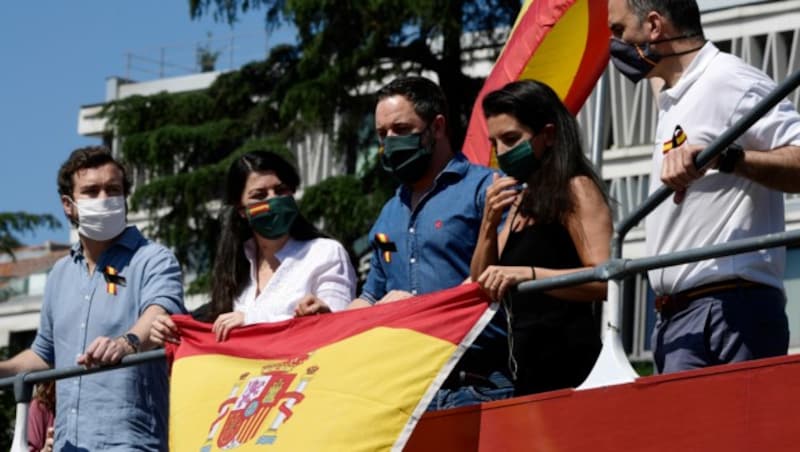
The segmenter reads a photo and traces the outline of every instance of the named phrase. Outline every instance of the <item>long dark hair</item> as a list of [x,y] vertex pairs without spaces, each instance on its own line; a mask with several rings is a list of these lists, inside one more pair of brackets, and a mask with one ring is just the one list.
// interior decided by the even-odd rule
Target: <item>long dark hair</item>
[[577,121],[569,112],[554,91],[544,83],[532,80],[523,80],[510,83],[501,88],[486,95],[482,103],[484,113],[487,118],[503,114],[512,116],[535,133],[540,133],[546,124],[553,124],[555,128],[555,144],[543,153],[539,169],[533,172],[527,181],[528,189],[523,197],[519,210],[524,216],[532,218],[538,223],[563,223],[568,215],[574,211],[575,202],[569,182],[573,177],[581,175],[589,177],[597,186],[607,203],[608,199],[604,185],[583,152]]
[[[221,231],[212,273],[211,286],[211,302],[203,317],[210,321],[215,320],[220,314],[232,311],[234,302],[248,284],[250,269],[250,265],[244,253],[244,243],[254,235],[247,220],[240,215],[241,199],[247,179],[251,173],[273,171],[282,182],[295,192],[300,183],[299,175],[293,166],[277,153],[264,151],[247,152],[232,163],[227,174],[224,202],[220,213]],[[327,236],[320,231],[300,213],[290,227],[289,236],[296,240],[304,241]]]

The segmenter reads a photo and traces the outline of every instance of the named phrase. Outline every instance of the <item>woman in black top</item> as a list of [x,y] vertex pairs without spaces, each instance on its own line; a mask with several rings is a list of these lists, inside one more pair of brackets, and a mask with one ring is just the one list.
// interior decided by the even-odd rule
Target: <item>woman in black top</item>
[[[487,95],[483,101],[490,141],[500,167],[508,176],[496,176],[486,195],[486,205],[478,243],[471,264],[471,275],[493,299],[509,301],[511,352],[516,394],[521,395],[577,386],[585,379],[597,358],[601,346],[599,333],[590,302],[605,299],[606,283],[592,283],[544,292],[515,295],[504,300],[507,291],[519,282],[565,274],[590,268],[608,259],[612,222],[608,199],[601,182],[583,153],[576,120],[566,109],[553,90],[543,83],[527,80],[512,83]],[[505,211],[509,211],[501,232],[497,232]]]

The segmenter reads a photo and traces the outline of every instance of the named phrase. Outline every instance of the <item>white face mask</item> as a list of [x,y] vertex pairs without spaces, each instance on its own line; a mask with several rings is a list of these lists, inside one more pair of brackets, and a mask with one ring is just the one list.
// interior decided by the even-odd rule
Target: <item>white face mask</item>
[[83,236],[96,241],[105,241],[113,238],[120,234],[126,227],[125,208],[125,198],[121,196],[114,196],[114,197],[91,199],[81,199],[73,203],[77,206],[78,212],[78,232]]

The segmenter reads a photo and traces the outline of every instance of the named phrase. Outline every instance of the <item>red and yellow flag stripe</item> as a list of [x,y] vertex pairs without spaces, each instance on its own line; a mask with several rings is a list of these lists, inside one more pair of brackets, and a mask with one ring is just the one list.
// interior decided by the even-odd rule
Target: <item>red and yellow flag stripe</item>
[[261,213],[267,212],[271,209],[268,201],[264,201],[247,205],[247,209],[250,216],[255,216]]
[[489,166],[492,159],[481,101],[486,94],[516,80],[535,79],[551,86],[573,114],[577,114],[608,63],[609,32],[607,25],[607,2],[603,0],[526,0],[523,5],[503,50],[475,102],[465,140],[464,153],[473,162]]
[[227,342],[216,342],[208,324],[199,323],[186,316],[174,316],[181,333],[181,345],[169,345],[168,352],[173,359],[170,404],[170,451],[212,452],[234,447],[242,451],[270,449],[277,451],[341,451],[401,449],[429,402],[464,350],[494,314],[485,296],[475,284],[386,305],[258,325],[233,330]]

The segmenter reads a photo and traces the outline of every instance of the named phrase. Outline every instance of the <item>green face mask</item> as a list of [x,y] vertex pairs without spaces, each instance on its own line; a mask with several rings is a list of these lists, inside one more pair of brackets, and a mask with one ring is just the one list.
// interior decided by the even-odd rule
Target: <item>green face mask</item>
[[245,207],[245,211],[250,225],[253,230],[264,238],[271,239],[276,239],[289,233],[291,227],[298,214],[298,207],[292,195],[275,197],[264,201],[254,203]]
[[388,136],[384,138],[381,154],[381,163],[383,168],[404,184],[412,184],[422,178],[427,170],[432,156],[432,143],[427,146],[422,144],[423,132],[400,136]]
[[535,156],[534,152],[529,140],[525,140],[501,155],[497,155],[498,165],[503,172],[521,182],[526,182],[530,176],[539,166],[539,161]]

